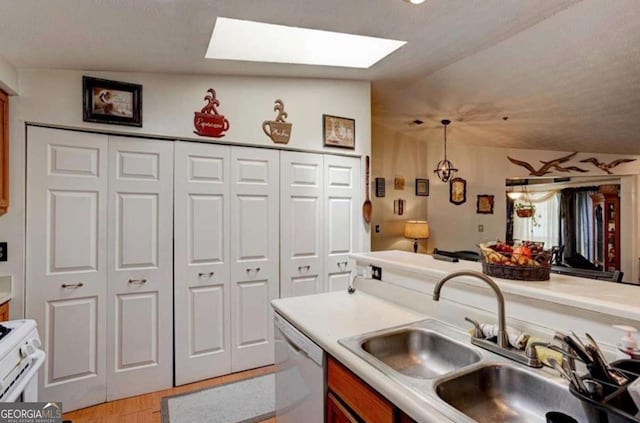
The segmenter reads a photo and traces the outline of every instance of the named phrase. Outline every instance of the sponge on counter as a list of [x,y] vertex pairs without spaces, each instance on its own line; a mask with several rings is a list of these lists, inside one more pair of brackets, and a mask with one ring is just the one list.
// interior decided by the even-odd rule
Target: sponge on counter
[[[537,346],[536,350],[539,360],[544,364],[551,367],[548,361],[549,358],[554,358],[558,363],[563,364],[564,356],[560,353],[551,349],[547,348],[543,346]],[[536,342],[547,342],[541,338],[530,337],[527,342],[527,349],[531,343]]]

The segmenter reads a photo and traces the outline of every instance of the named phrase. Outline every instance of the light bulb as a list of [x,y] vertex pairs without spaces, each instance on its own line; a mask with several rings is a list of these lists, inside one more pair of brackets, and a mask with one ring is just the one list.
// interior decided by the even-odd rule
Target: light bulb
[[410,3],[416,5],[423,3],[424,3],[425,0],[409,0]]

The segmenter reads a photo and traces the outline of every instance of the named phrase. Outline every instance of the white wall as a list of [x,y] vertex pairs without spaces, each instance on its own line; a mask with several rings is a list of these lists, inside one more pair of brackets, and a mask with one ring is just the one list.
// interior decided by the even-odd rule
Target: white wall
[[2,57],[0,55],[0,88],[9,94],[13,95],[17,94],[18,90],[18,76],[16,68],[12,64]]
[[[25,182],[25,123],[38,123],[125,133],[215,142],[216,139],[200,137],[194,134],[193,117],[204,105],[203,99],[208,88],[214,88],[221,103],[218,110],[230,120],[230,129],[221,141],[236,144],[275,146],[262,130],[262,121],[275,119],[276,114],[273,109],[275,99],[283,99],[288,116],[287,121],[293,124],[291,139],[287,147],[319,152],[349,153],[363,155],[371,154],[370,82],[364,81],[188,75],[152,74],[45,70],[18,70],[20,96],[11,98],[11,205],[8,213],[0,219],[0,240],[9,242],[9,262],[0,264],[0,273],[13,275],[14,295],[11,305],[11,318],[20,318],[24,312]],[[143,84],[143,127],[139,128],[82,122],[82,75]],[[322,147],[322,113],[353,118],[356,122],[356,150]],[[362,249],[369,252],[370,240],[367,225],[363,225]]]
[[[467,181],[467,202],[461,205],[455,205],[449,202],[449,185],[438,181],[435,177],[431,177],[431,187],[428,205],[428,212],[430,227],[429,249],[438,248],[448,250],[474,250],[476,244],[487,240],[504,239],[505,235],[506,210],[505,199],[505,178],[510,177],[532,178],[527,170],[508,161],[507,156],[530,163],[537,169],[543,164],[539,161],[548,161],[569,154],[555,151],[492,148],[472,146],[458,146],[448,143],[448,157],[459,170],[458,175]],[[638,241],[640,237],[637,189],[640,182],[640,156],[580,153],[574,158],[563,166],[577,166],[589,171],[584,173],[575,173],[554,172],[545,176],[552,177],[607,175],[603,171],[588,163],[579,163],[579,160],[590,157],[597,157],[600,162],[609,162],[622,157],[634,158],[639,160],[616,167],[613,171],[617,176],[628,175],[622,178],[621,189],[621,216],[628,216],[630,224],[621,234],[621,248],[623,252],[621,264],[625,281],[638,281]],[[476,214],[476,203],[478,194],[487,194],[495,196],[494,214]],[[441,143],[430,143],[428,149],[428,168],[432,170],[443,155]],[[484,224],[484,232],[479,232],[477,227]]]
[[[408,220],[427,220],[427,197],[415,195],[415,178],[421,178],[433,180],[427,167],[427,141],[416,139],[374,123],[372,127],[372,144],[371,199],[373,206],[373,213],[371,225],[371,250],[376,251],[394,249],[398,250],[413,251],[413,241],[408,239],[404,238],[404,223]],[[386,182],[386,197],[377,198],[375,194],[375,177],[384,177]],[[400,198],[405,199],[405,208],[403,216],[394,213],[394,200]],[[405,186],[403,191],[394,189],[394,176],[403,176],[405,180]],[[422,239],[419,243],[419,252],[424,253],[428,250],[426,241]],[[381,228],[379,233],[374,232],[377,225]]]

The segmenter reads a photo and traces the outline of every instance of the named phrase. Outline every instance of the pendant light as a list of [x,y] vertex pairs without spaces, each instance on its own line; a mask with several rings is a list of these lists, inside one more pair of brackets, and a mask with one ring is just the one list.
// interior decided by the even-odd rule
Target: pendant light
[[454,168],[453,165],[447,158],[446,142],[447,140],[446,135],[447,131],[447,127],[452,121],[445,119],[441,121],[441,122],[444,127],[444,159],[439,162],[434,172],[442,182],[448,182],[459,169]]

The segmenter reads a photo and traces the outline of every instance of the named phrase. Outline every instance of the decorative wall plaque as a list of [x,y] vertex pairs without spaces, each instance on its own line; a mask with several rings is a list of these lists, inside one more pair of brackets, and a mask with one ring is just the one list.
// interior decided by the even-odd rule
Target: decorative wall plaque
[[272,121],[270,120],[264,121],[262,125],[263,130],[268,137],[275,143],[287,144],[289,141],[292,127],[292,123],[284,122],[288,115],[284,110],[284,104],[282,100],[278,99],[275,102],[274,111],[278,112],[276,119]]
[[213,88],[207,89],[207,95],[203,98],[207,103],[201,110],[200,112],[195,112],[194,121],[194,125],[196,129],[194,132],[198,135],[203,136],[219,138],[223,137],[225,132],[229,129],[229,122],[224,115],[219,114],[217,109],[220,105],[219,101],[216,97],[216,92]]
[[635,161],[636,159],[621,158],[613,161],[609,163],[604,162],[600,162],[597,158],[593,157],[585,159],[579,161],[582,163],[591,163],[608,174],[612,174],[614,173],[610,170],[615,167],[621,164]]

